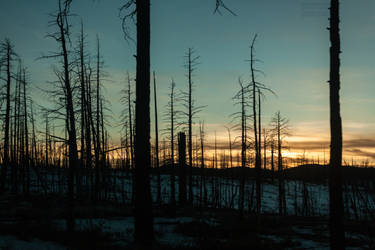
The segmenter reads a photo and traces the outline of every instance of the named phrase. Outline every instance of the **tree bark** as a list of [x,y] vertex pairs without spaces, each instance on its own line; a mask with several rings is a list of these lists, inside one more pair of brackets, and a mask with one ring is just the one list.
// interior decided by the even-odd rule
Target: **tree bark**
[[137,49],[136,72],[136,121],[135,144],[135,221],[135,240],[137,245],[145,249],[151,248],[153,239],[153,226],[152,205],[149,174],[150,168],[150,0],[136,0],[137,18]]
[[339,17],[339,0],[331,0],[330,13],[330,39],[331,43],[330,52],[330,78],[329,82],[330,92],[330,129],[331,137],[330,160],[329,190],[330,204],[330,218],[329,222],[330,234],[330,243],[331,249],[345,249],[345,234],[343,226],[343,212],[344,214],[342,191],[342,176],[341,172],[342,158],[342,123],[340,113],[340,99],[339,95],[340,87],[340,60],[339,56],[340,52]]

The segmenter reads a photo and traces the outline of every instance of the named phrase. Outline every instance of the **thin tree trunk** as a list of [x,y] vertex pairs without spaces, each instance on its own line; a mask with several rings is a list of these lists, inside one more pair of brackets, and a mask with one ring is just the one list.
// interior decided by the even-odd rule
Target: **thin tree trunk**
[[179,204],[183,207],[186,203],[187,196],[186,189],[186,138],[185,133],[181,132],[178,135],[179,163]]
[[29,194],[30,188],[30,165],[29,146],[29,141],[28,122],[27,104],[26,91],[26,72],[24,68],[23,73],[23,91],[24,119],[25,142],[25,158],[26,178],[26,193]]
[[240,80],[239,82],[241,89],[241,166],[240,177],[239,198],[239,206],[240,218],[244,217],[243,216],[244,209],[245,189],[245,178],[246,156],[246,120],[245,101],[245,97],[244,88]]
[[129,72],[127,72],[128,92],[127,90],[128,98],[128,121],[129,125],[130,143],[130,168],[132,171],[132,202],[134,202],[135,196],[135,186],[134,161],[134,146],[133,137],[134,139],[133,132],[133,124],[131,100],[131,82]]
[[260,221],[261,203],[261,177],[262,179],[261,172],[261,165],[262,163],[261,154],[261,107],[260,88],[257,89],[258,97],[258,124],[259,122],[258,131],[258,147],[257,145],[258,153],[257,151],[258,161],[256,167],[256,195],[257,205],[256,209],[257,217],[257,222],[259,226]]
[[74,213],[74,179],[76,167],[78,163],[77,143],[76,138],[75,115],[74,114],[73,96],[70,81],[69,61],[68,56],[68,51],[66,45],[66,24],[68,16],[69,2],[64,2],[64,9],[62,9],[61,2],[59,0],[59,9],[57,21],[57,24],[59,28],[60,36],[60,43],[62,51],[63,59],[64,81],[65,86],[66,102],[67,119],[69,127],[67,127],[69,136],[68,140],[69,150],[69,168],[68,191],[68,199],[69,197],[68,205],[69,209],[67,221],[67,230],[71,232],[74,231],[75,226]]
[[159,155],[159,146],[158,127],[158,123],[157,104],[157,99],[156,86],[155,71],[153,72],[154,88],[154,98],[155,118],[155,151],[156,161],[157,181],[157,200],[160,205],[161,202],[161,178],[160,174]]
[[193,177],[192,172],[193,163],[192,160],[192,115],[193,117],[192,110],[192,59],[191,57],[192,55],[192,50],[193,49],[189,48],[188,55],[188,81],[189,85],[188,100],[188,140],[189,160],[189,201],[192,205],[193,204],[193,200],[192,179]]
[[12,54],[10,41],[6,40],[7,55],[6,58],[6,73],[7,77],[6,86],[6,112],[5,117],[4,146],[4,161],[1,173],[1,191],[4,191],[6,188],[6,181],[7,173],[9,165],[9,139],[10,117],[10,94],[11,74],[10,70],[11,66],[11,56]]
[[171,196],[170,201],[173,208],[174,208],[176,204],[175,193],[175,170],[174,141],[174,118],[175,120],[174,113],[174,92],[175,84],[173,80],[172,79],[171,85],[170,104],[170,120],[171,124],[170,131],[171,143],[170,147],[171,151],[171,174],[170,178],[171,186]]

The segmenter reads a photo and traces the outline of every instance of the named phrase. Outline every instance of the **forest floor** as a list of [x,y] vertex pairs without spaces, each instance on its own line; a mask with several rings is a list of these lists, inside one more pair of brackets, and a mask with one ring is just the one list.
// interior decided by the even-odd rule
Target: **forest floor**
[[[169,207],[154,208],[155,249],[328,249],[329,236],[326,217],[280,216],[273,214],[263,214],[257,227],[257,218],[252,214],[246,214],[240,219],[238,211],[229,209],[216,209],[178,208],[173,217]],[[3,194],[0,198],[0,249],[133,249],[133,236],[134,230],[132,213],[132,207],[106,202],[94,204],[87,202],[78,202],[75,209],[76,223],[76,233],[67,233],[65,229],[65,206],[66,202],[63,197],[53,196],[39,196],[25,197]],[[356,221],[346,221],[345,229],[347,249],[375,249],[375,227],[372,222]]]

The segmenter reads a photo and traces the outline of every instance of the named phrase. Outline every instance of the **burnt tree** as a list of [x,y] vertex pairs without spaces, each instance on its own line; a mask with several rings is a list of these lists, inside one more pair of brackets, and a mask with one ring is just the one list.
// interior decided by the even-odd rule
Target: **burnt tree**
[[330,133],[331,137],[330,154],[329,189],[330,213],[329,225],[330,231],[330,243],[331,249],[345,249],[345,234],[343,224],[343,218],[344,212],[342,192],[342,176],[341,172],[342,160],[342,123],[340,113],[340,98],[339,94],[340,88],[340,45],[339,22],[339,0],[331,0],[330,9],[330,29],[329,27],[331,45],[330,50],[330,77],[329,81],[330,101]]

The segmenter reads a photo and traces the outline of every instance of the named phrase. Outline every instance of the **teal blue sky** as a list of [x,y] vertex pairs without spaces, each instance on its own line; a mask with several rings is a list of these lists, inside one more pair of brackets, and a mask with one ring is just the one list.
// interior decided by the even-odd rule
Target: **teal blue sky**
[[[250,54],[249,43],[257,32],[256,55],[262,62],[257,66],[267,74],[257,78],[277,93],[277,98],[269,94],[264,102],[264,124],[268,124],[272,115],[278,110],[289,119],[292,129],[290,145],[296,153],[305,149],[318,153],[322,146],[328,147],[329,133],[328,85],[329,69],[328,0],[227,0],[226,4],[238,15],[233,16],[223,10],[223,15],[213,14],[215,0],[152,0],[151,5],[151,66],[157,75],[159,109],[161,114],[166,103],[169,83],[173,76],[179,90],[186,90],[187,84],[184,67],[184,53],[192,46],[200,57],[200,63],[195,73],[195,96],[198,104],[207,106],[195,121],[204,119],[209,141],[215,130],[220,141],[226,138],[224,125],[230,123],[229,115],[237,110],[231,99],[238,89],[237,78],[249,81],[249,66],[247,60]],[[375,49],[375,2],[371,0],[341,0],[342,79],[342,112],[346,157],[375,158],[375,113],[374,109]],[[134,74],[135,68],[135,44],[124,40],[119,17],[119,8],[125,0],[73,0],[71,11],[78,16],[72,17],[73,32],[72,41],[76,40],[81,18],[84,24],[89,46],[94,51],[96,34],[100,36],[105,69],[108,75],[105,85],[107,97],[110,101],[113,114],[111,131],[113,139],[117,141],[119,114],[122,108],[119,93],[124,84],[126,70]],[[37,88],[48,88],[48,81],[55,79],[50,65],[58,63],[50,60],[36,60],[40,55],[56,50],[57,44],[44,36],[54,29],[48,28],[49,14],[56,9],[57,1],[45,0],[0,0],[0,39],[10,38],[29,70],[35,99],[42,105],[51,105]],[[134,25],[130,24],[132,34],[134,34]]]

